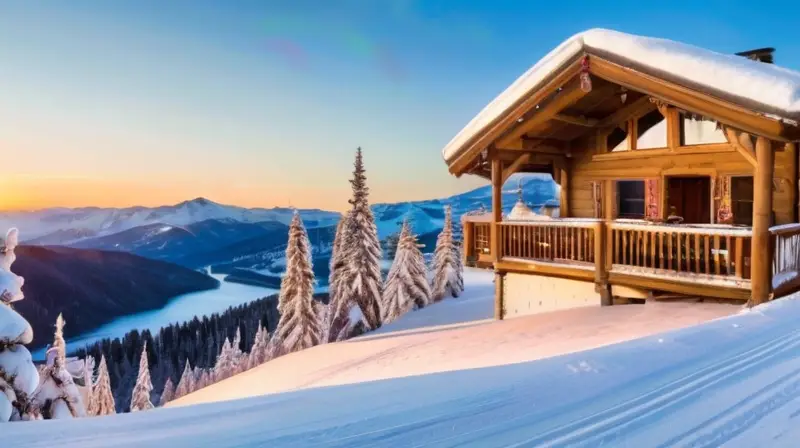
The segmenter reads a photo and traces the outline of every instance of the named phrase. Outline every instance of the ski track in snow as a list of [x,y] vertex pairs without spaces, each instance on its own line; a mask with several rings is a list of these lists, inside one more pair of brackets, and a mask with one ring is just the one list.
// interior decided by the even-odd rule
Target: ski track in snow
[[[794,447],[800,438],[800,359],[799,298],[780,300],[754,310],[683,329],[605,347],[529,362],[300,390],[252,398],[74,421],[17,422],[3,427],[3,447],[103,447],[107,446],[278,447],[458,447],[463,446],[546,447]],[[392,355],[390,350],[331,366],[326,373]]]

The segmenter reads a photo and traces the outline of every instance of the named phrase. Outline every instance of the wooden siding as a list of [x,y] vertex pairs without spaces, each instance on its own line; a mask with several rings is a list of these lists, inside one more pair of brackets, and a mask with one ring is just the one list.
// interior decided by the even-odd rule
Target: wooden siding
[[[678,148],[673,151],[654,149],[640,150],[634,151],[648,157],[637,157],[629,153],[606,153],[601,157],[593,157],[596,153],[596,137],[580,139],[573,144],[573,158],[570,164],[568,195],[570,207],[570,217],[587,218],[595,217],[595,202],[593,198],[592,182],[607,180],[643,180],[649,178],[659,178],[661,186],[666,175],[707,175],[713,178],[719,176],[754,175],[754,166],[729,144],[702,145]],[[796,163],[791,158],[797,154],[793,151],[778,150],[775,155],[775,180],[773,190],[773,209],[775,216],[775,224],[784,224],[794,222],[795,207],[794,190],[796,182],[793,171]]]

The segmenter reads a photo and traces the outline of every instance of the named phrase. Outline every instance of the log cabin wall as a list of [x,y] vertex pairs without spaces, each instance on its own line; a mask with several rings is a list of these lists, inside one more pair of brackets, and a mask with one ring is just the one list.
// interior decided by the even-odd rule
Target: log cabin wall
[[[644,149],[615,153],[605,153],[601,161],[593,158],[598,152],[595,136],[573,141],[569,176],[568,199],[570,206],[570,216],[585,218],[597,217],[595,211],[597,207],[593,182],[612,180],[641,180],[657,178],[661,187],[660,200],[664,201],[664,176],[677,175],[709,176],[713,179],[726,176],[753,176],[755,167],[728,144],[712,144],[689,147],[688,151],[711,151],[703,153],[689,153],[679,148],[672,152],[656,149]],[[797,188],[797,153],[793,150],[784,150],[779,146],[775,156],[775,180],[773,188],[773,210],[776,224],[792,223],[797,221],[797,195],[793,193]],[[633,156],[632,152],[641,153],[641,157]],[[662,204],[661,211],[663,218],[664,208]]]

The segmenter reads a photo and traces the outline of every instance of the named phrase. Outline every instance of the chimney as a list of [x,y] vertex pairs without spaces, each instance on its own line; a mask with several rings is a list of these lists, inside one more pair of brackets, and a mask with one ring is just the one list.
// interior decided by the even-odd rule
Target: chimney
[[770,64],[774,63],[773,62],[773,54],[776,49],[768,47],[769,48],[764,48],[752,50],[736,53],[736,55],[742,56],[747,58],[753,60]]

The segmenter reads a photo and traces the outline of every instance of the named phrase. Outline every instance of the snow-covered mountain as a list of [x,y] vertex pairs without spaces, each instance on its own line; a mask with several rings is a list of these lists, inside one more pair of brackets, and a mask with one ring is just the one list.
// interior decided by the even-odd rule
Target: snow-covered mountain
[[[404,219],[408,218],[415,232],[419,235],[437,231],[442,228],[444,219],[444,206],[450,205],[452,209],[454,226],[459,227],[461,215],[484,208],[491,211],[491,186],[487,185],[464,193],[445,198],[421,201],[386,204],[375,204],[373,207],[380,240],[384,239],[391,234],[398,231]],[[504,212],[509,212],[519,197],[517,190],[521,187],[524,200],[534,209],[547,203],[557,205],[557,186],[549,175],[533,174],[515,174],[509,178],[504,187],[502,200]]]
[[[24,241],[40,244],[69,244],[85,238],[110,235],[137,227],[158,224],[166,226],[184,226],[208,220],[231,220],[241,223],[277,222],[288,225],[294,210],[287,208],[249,208],[219,204],[204,198],[197,198],[174,205],[157,207],[101,208],[92,207],[71,209],[65,208],[52,208],[29,212],[8,212],[0,213],[0,228],[19,227],[23,232],[22,237]],[[312,228],[334,225],[340,217],[339,213],[320,210],[300,210],[307,227]]]
[[[199,197],[176,205],[152,208],[138,207],[119,209],[100,208],[50,209],[32,212],[0,213],[0,228],[16,226],[23,230],[23,240],[34,245],[64,245],[74,247],[128,252],[154,259],[173,262],[192,268],[211,265],[221,269],[244,268],[263,269],[267,260],[282,250],[287,238],[287,229],[293,210],[286,208],[252,209],[219,204]],[[445,205],[452,206],[455,231],[460,232],[460,217],[467,212],[491,208],[491,187],[487,185],[468,192],[441,199],[376,205],[372,207],[381,241],[398,231],[404,219],[408,218],[427,251],[433,250],[438,232],[443,227]],[[504,188],[503,196],[504,210],[509,211],[517,199],[519,187],[527,204],[535,207],[547,203],[556,203],[557,188],[548,175],[513,175]],[[331,242],[340,213],[313,209],[300,211],[312,241],[323,246]]]

